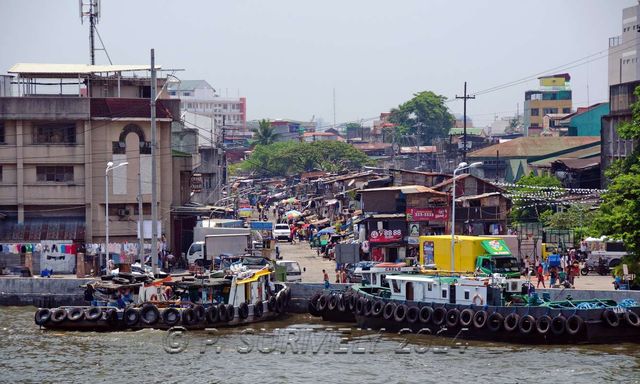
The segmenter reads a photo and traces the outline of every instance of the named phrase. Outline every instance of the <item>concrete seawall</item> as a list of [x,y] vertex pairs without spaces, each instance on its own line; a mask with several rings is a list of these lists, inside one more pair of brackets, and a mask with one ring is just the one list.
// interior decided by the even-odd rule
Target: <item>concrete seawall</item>
[[[93,279],[63,278],[1,278],[0,283],[0,306],[23,306],[54,307],[68,305],[86,305],[83,296],[84,290],[79,286],[95,280]],[[619,301],[625,298],[630,298],[640,302],[640,291],[607,291],[564,289],[538,289],[538,294],[549,293],[551,300],[564,300],[569,296],[575,300],[600,298],[598,299],[611,299]],[[287,311],[295,313],[306,313],[309,299],[317,292],[322,291],[325,286],[321,283],[291,283],[291,300]],[[342,291],[350,286],[347,284],[331,284],[329,290]]]

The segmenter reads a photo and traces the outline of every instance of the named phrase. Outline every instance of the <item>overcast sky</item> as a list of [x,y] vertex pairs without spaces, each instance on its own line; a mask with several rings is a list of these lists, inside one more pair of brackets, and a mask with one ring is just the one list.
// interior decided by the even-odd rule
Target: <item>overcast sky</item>
[[[566,70],[572,77],[574,107],[607,100],[607,38],[621,34],[622,9],[635,4],[636,0],[537,0],[533,1],[497,0],[326,0],[320,1],[298,0],[154,1],[102,0],[102,16],[97,28],[115,65],[149,63],[149,48],[156,48],[157,62],[165,68],[185,68],[178,76],[183,79],[205,79],[224,95],[247,97],[249,119],[262,118],[323,119],[327,125],[333,122],[333,91],[335,87],[337,122],[370,119],[411,98],[416,91],[431,90],[450,98],[462,94],[463,82],[468,80],[469,94],[543,72],[599,52],[591,62]],[[5,72],[16,62],[65,63],[89,63],[87,24],[81,25],[78,14],[78,0],[0,0],[0,71]],[[522,113],[524,91],[536,87],[537,81],[532,81],[481,95],[468,103],[468,111],[477,126],[484,126],[498,116],[514,114],[518,104]],[[462,112],[462,101],[448,103],[453,112]],[[97,64],[108,63],[104,53],[97,52]]]

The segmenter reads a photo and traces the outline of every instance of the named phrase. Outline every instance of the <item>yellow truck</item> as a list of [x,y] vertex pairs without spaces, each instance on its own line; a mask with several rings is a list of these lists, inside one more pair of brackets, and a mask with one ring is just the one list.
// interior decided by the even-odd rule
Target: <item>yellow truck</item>
[[[479,272],[487,275],[497,273],[507,277],[520,277],[519,263],[503,240],[495,237],[465,236],[455,236],[454,253],[454,272],[469,273]],[[419,236],[420,265],[435,265],[438,270],[451,271],[451,235],[437,235],[435,236]]]

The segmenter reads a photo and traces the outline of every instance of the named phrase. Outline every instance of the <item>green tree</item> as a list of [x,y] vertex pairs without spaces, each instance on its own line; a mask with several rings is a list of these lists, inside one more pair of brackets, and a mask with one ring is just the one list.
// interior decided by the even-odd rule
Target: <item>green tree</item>
[[[637,145],[635,151],[624,160],[618,160],[606,171],[606,175],[610,182],[607,192],[602,195],[603,199],[593,223],[593,227],[599,234],[622,240],[627,250],[631,254],[627,262],[632,264],[632,269],[637,268],[640,261],[640,153]],[[619,126],[617,130],[622,139],[640,141],[640,98],[632,106],[632,120]],[[640,86],[634,92],[636,97],[640,97]]]
[[446,137],[450,128],[453,126],[454,118],[448,110],[445,104],[447,97],[438,95],[431,91],[424,91],[418,93],[410,100],[391,110],[390,121],[396,125],[397,134],[403,134],[416,135],[420,138],[421,144],[431,144],[432,139],[439,137]]
[[260,145],[268,145],[274,143],[279,138],[279,134],[275,132],[275,128],[271,126],[271,122],[265,119],[259,120],[259,127],[252,129],[253,134],[254,132],[253,144]]
[[514,196],[514,203],[511,212],[511,219],[516,222],[536,222],[548,217],[552,212],[552,208],[548,201],[552,199],[553,193],[562,185],[558,179],[552,176],[542,175],[544,176],[537,176],[532,173],[516,181],[516,187],[509,188],[509,192]]

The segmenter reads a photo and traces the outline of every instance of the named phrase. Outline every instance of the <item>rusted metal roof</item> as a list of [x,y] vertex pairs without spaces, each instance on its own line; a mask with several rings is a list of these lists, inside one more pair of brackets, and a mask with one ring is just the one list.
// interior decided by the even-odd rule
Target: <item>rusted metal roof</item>
[[517,158],[540,157],[571,150],[573,148],[594,146],[600,143],[600,136],[565,136],[563,137],[521,137],[503,143],[497,144],[471,152],[466,156],[469,158],[479,158],[496,157],[497,151],[500,157]]
[[417,185],[409,185],[407,186],[397,186],[377,188],[368,189],[364,189],[359,192],[363,193],[368,192],[391,191],[399,191],[405,194],[430,193],[430,194],[446,196],[446,193],[437,191],[431,188],[425,186]]

